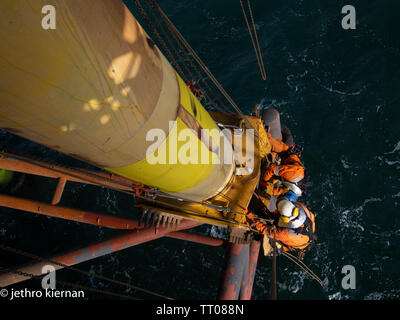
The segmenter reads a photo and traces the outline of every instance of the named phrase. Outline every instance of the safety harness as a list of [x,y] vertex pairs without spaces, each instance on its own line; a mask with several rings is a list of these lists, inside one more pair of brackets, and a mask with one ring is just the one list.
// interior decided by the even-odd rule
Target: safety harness
[[304,247],[302,246],[306,245],[308,246],[300,250],[299,248],[295,246],[287,246],[283,244],[282,245],[286,247],[290,250],[292,250],[300,252],[305,252],[310,250],[316,242],[317,240],[317,236],[313,231],[313,227],[312,222],[310,218],[307,213],[307,217],[304,223],[301,227],[294,229],[288,229],[288,231],[292,233],[297,235],[301,234],[307,236],[308,236],[309,240],[308,242],[301,245],[299,247]]
[[[300,253],[301,252],[303,253],[310,250],[316,242],[317,240],[317,236],[313,230],[313,224],[311,219],[307,213],[308,212],[304,212],[306,215],[306,219],[303,224],[303,225],[299,227],[294,229],[290,228],[287,228],[288,232],[289,232],[295,235],[299,235],[299,234],[307,236],[309,238],[308,242],[302,244],[298,246],[291,246],[287,245],[280,241],[279,242],[282,246],[286,248],[290,251],[296,251]],[[302,247],[307,246],[305,248],[301,249],[299,248]],[[299,209],[304,211],[303,208],[299,208]],[[284,196],[282,196],[282,198],[287,198]],[[276,213],[278,213],[277,210]]]

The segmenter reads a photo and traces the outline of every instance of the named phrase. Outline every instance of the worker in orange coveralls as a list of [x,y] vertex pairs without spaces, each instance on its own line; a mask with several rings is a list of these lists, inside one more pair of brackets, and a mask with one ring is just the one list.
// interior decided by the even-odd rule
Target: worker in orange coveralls
[[303,179],[305,174],[305,168],[299,156],[300,151],[301,153],[301,148],[293,145],[289,146],[285,144],[285,143],[274,138],[268,133],[268,138],[270,142],[273,155],[274,162],[270,164],[263,174],[260,186],[265,188],[268,182],[274,184],[273,195],[278,196],[290,190],[292,190],[298,197],[302,194],[301,189],[297,187],[297,183]]
[[311,245],[316,241],[315,228],[315,218],[313,213],[303,204],[299,202],[292,202],[283,197],[277,204],[277,210],[274,214],[274,221],[273,225],[269,225],[257,220],[257,216],[251,212],[247,212],[247,217],[249,221],[253,223],[253,227],[258,230],[261,234],[266,235],[270,239],[276,243],[278,248],[281,247],[285,251],[298,251],[303,252],[307,249],[311,248]]

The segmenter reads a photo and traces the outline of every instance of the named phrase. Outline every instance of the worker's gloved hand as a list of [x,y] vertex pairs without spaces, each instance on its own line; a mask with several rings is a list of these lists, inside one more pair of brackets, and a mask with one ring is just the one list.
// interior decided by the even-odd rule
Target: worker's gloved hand
[[283,251],[284,251],[282,246],[278,243],[277,244],[276,253],[277,255],[281,255]]
[[[283,250],[283,248],[281,244],[277,241],[275,241],[276,250],[276,254],[278,255],[282,254]],[[270,241],[272,242],[271,244],[272,248],[274,244],[274,241]]]
[[265,190],[266,190],[266,186],[260,184],[257,191],[258,194],[264,194]]
[[258,221],[252,224],[253,229],[254,228],[261,234],[265,234],[266,232],[266,230],[267,226],[262,223],[263,222]]
[[267,195],[270,196],[273,192],[274,187],[274,183],[270,181],[266,183],[266,187],[264,188],[264,192],[261,194],[265,196]]
[[290,189],[289,187],[284,187],[283,190],[282,194],[283,193],[285,193],[291,190]]

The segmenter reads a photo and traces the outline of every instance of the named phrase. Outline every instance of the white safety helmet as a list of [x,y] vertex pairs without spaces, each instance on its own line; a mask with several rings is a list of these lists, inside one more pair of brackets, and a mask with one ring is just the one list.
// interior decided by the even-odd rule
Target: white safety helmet
[[292,212],[295,208],[295,205],[290,201],[285,199],[280,201],[279,201],[277,205],[278,211],[282,217],[283,216],[290,218],[291,216],[292,218]]
[[305,221],[307,217],[303,209],[297,207],[290,201],[285,199],[280,201],[279,201],[277,205],[278,211],[281,216],[278,222],[278,227],[283,227],[295,229],[301,226]]
[[302,190],[294,183],[286,181],[283,182],[283,183],[285,187],[289,188],[289,190],[293,192],[297,197],[300,197],[302,194]]

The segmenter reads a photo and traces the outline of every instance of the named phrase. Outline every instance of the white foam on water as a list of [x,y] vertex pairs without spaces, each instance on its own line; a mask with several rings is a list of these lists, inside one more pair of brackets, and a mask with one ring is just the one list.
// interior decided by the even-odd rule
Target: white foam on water
[[383,292],[374,292],[370,293],[364,297],[364,300],[379,300],[394,299],[398,299],[400,295],[400,290],[396,289],[398,290],[392,289],[394,290],[391,290]]
[[341,292],[337,292],[335,293],[334,293],[328,296],[328,299],[331,300],[341,300]]
[[310,281],[314,281],[303,271],[301,270],[297,270],[290,267],[291,268],[286,268],[282,271],[280,270],[281,273],[286,275],[285,276],[283,282],[277,282],[278,291],[286,291],[294,294],[300,292],[303,288],[306,279]]
[[396,145],[392,152],[393,153],[397,151],[400,151],[400,140]]
[[[279,109],[279,107],[283,106],[288,104],[290,102],[283,100],[284,101],[279,101],[275,99],[272,99],[269,101],[266,100],[268,99],[262,98],[260,102],[258,104],[258,109],[261,113],[265,108],[269,107],[273,107]],[[280,112],[281,114],[280,114],[282,118],[282,113],[283,112]]]
[[334,89],[332,85],[328,86],[329,85],[324,85],[321,80],[317,77],[315,76],[310,77],[315,81],[315,83],[319,85],[321,87],[329,92],[338,94],[342,95],[353,96],[360,95],[363,90],[364,88],[365,90],[365,85],[361,90],[354,92],[346,92],[335,89]]
[[392,161],[385,159],[385,163],[389,165],[389,166],[393,165],[400,164],[400,161]]
[[392,154],[398,151],[400,151],[400,140],[395,146],[393,150],[389,152],[384,153],[386,154]]
[[362,226],[361,221],[361,219],[366,205],[369,203],[376,202],[380,202],[384,200],[380,198],[371,198],[364,200],[364,201],[361,205],[355,208],[351,208],[343,210],[344,211],[339,212],[339,216],[340,224],[346,228],[357,229],[362,232],[366,229]]
[[210,231],[210,236],[216,238],[220,239],[224,239],[226,238],[227,228],[219,227],[212,225]]
[[345,169],[349,169],[350,167],[349,163],[347,162],[345,161],[347,160],[341,159],[341,162],[343,166]]

